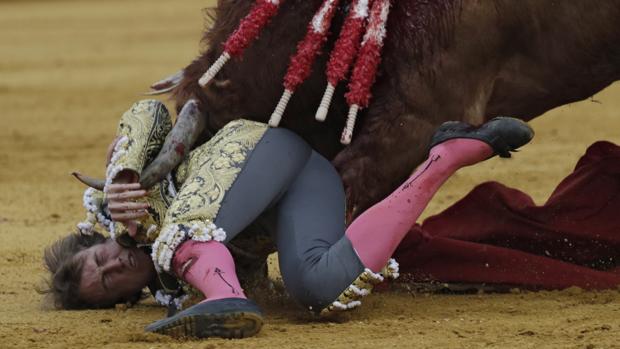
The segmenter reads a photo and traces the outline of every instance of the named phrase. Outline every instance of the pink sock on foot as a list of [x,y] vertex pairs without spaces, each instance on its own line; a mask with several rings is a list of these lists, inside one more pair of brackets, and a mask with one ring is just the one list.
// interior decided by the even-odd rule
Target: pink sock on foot
[[176,250],[173,262],[173,269],[177,277],[187,282],[202,292],[208,301],[226,298],[246,298],[236,275],[235,266],[233,258],[229,251],[224,244],[215,241],[205,242],[199,242],[190,240],[185,242]]
[[407,181],[385,199],[375,205],[356,218],[347,229],[345,234],[349,238],[363,265],[375,272],[380,271],[386,264],[400,242],[417,220],[441,185],[459,168],[475,164],[492,156],[494,152],[489,145],[481,141],[472,139],[453,139],[440,144],[432,148],[426,161],[417,168]]

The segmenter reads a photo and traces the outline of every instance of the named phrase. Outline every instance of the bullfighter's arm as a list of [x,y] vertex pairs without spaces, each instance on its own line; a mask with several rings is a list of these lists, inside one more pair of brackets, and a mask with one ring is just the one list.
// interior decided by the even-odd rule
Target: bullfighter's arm
[[[161,197],[151,192],[155,191],[159,192],[159,185],[149,192],[140,188],[138,181],[139,175],[145,166],[151,162],[158,155],[166,136],[172,128],[171,118],[163,104],[152,99],[135,103],[120,119],[117,135],[108,150],[106,158],[107,165],[104,191],[89,189],[84,197],[84,203],[88,213],[88,220],[81,226],[86,227],[99,223],[115,237],[125,232],[132,236],[136,235],[139,226],[136,220],[145,220],[143,226],[152,226],[156,223],[150,216],[154,215],[163,217],[165,209],[161,203]],[[151,209],[151,215],[145,211]]]

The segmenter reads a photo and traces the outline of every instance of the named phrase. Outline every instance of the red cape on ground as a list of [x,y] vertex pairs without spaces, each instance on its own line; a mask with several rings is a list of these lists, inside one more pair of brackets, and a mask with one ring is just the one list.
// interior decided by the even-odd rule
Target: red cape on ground
[[401,265],[401,272],[409,279],[424,281],[497,284],[508,285],[528,289],[560,289],[576,286],[586,289],[617,288],[620,284],[620,147],[608,142],[596,142],[579,161],[573,173],[562,181],[544,205],[538,207],[527,194],[495,182],[482,183],[461,200],[440,214],[427,219],[424,223],[413,228],[400,245],[394,256]]

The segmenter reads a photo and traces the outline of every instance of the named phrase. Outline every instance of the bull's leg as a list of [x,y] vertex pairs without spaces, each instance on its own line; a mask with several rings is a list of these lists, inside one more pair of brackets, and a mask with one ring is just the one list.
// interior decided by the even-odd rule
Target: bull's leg
[[[444,81],[451,79],[446,88],[440,85],[431,86],[415,83],[423,80],[417,77],[414,83],[408,85],[406,80],[400,80],[395,84],[384,83],[375,90],[377,96],[356,133],[353,143],[335,158],[334,163],[340,172],[347,192],[347,216],[349,220],[383,198],[398,186],[424,159],[427,154],[429,141],[437,127],[446,121],[453,120],[464,121],[476,125],[483,123],[486,106],[495,82],[495,69],[490,65],[479,70],[475,79],[457,74],[460,69],[456,66],[445,66],[442,71]],[[468,88],[456,89],[449,86],[463,86],[462,81],[469,81]],[[399,92],[402,98],[395,97]]]
[[400,114],[393,117],[390,121],[386,123],[387,110],[379,110],[388,107],[383,106],[369,111],[364,123],[357,131],[355,141],[335,157],[334,164],[341,174],[347,195],[347,220],[349,221],[372,205],[385,197],[405,179],[424,159],[427,153],[427,148],[434,131],[444,120],[418,116],[414,114]]

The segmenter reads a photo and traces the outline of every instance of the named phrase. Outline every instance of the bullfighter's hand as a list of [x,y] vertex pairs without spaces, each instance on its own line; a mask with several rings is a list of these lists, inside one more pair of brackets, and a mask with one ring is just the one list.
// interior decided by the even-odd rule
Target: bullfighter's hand
[[141,188],[140,183],[135,183],[137,176],[127,175],[122,173],[108,186],[106,195],[108,204],[108,210],[110,211],[112,220],[124,224],[127,228],[130,236],[135,237],[138,225],[138,220],[148,215],[147,209],[149,208],[149,204],[142,202],[135,202],[135,200],[145,197],[147,195],[147,191]]

